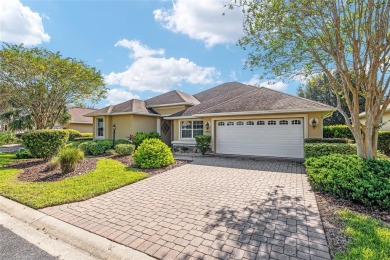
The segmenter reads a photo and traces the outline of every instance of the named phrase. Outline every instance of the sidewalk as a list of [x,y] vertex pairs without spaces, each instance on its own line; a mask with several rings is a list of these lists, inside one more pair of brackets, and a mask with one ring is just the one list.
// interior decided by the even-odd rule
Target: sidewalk
[[43,213],[0,196],[0,224],[22,238],[37,246],[51,255],[61,259],[81,259],[85,260],[100,259],[139,259],[141,260],[154,259],[147,255],[104,238],[54,218]]

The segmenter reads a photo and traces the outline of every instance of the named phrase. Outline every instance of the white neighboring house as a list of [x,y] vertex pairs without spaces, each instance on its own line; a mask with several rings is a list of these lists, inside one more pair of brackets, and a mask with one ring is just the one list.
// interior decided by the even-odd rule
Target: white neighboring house
[[[390,131],[390,107],[388,107],[384,113],[383,117],[381,118],[381,122],[383,125],[381,126],[380,130],[385,131]],[[366,114],[367,113],[363,112],[359,114],[359,118],[361,123],[365,124],[366,118]]]

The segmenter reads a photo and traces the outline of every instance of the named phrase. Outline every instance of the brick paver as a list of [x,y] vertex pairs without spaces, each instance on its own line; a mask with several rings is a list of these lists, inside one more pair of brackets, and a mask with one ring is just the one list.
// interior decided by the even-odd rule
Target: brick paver
[[47,208],[42,211],[57,218],[160,259],[286,259],[303,258],[330,259],[329,253],[315,198],[308,183],[302,164],[293,162],[206,157],[195,158],[194,162],[100,196],[81,202]]

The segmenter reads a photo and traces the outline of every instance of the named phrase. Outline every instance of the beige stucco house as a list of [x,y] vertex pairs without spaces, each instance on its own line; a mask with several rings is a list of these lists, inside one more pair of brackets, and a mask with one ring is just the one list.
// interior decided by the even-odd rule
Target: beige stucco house
[[[388,107],[384,113],[382,119],[381,117],[381,122],[382,124],[379,130],[384,131],[390,131],[390,107]],[[367,113],[363,112],[359,114],[360,123],[365,124],[366,120],[366,114]]]
[[176,90],[145,100],[133,99],[117,105],[109,106],[85,115],[93,118],[93,131],[95,139],[113,139],[112,125],[116,125],[116,138],[126,138],[137,132],[145,132],[158,131],[165,143],[175,146],[195,146],[195,135],[203,134],[212,136],[212,151],[218,154],[230,154],[295,158],[303,158],[303,143],[305,138],[322,138],[323,118],[331,114],[336,108],[313,101],[262,87],[257,87],[234,82],[222,84],[194,95],[190,95]]
[[93,119],[90,117],[85,117],[84,115],[94,112],[96,109],[89,108],[75,107],[69,107],[68,110],[71,116],[71,118],[70,122],[66,125],[57,125],[53,128],[62,129],[73,129],[78,131],[82,133],[92,133],[93,131]]

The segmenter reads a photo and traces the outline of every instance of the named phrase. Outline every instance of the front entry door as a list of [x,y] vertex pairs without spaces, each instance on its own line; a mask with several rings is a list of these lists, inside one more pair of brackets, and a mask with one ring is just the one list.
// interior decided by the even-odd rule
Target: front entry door
[[168,145],[171,145],[171,136],[172,126],[171,122],[173,121],[169,120],[161,119],[161,129],[160,127],[161,140]]

